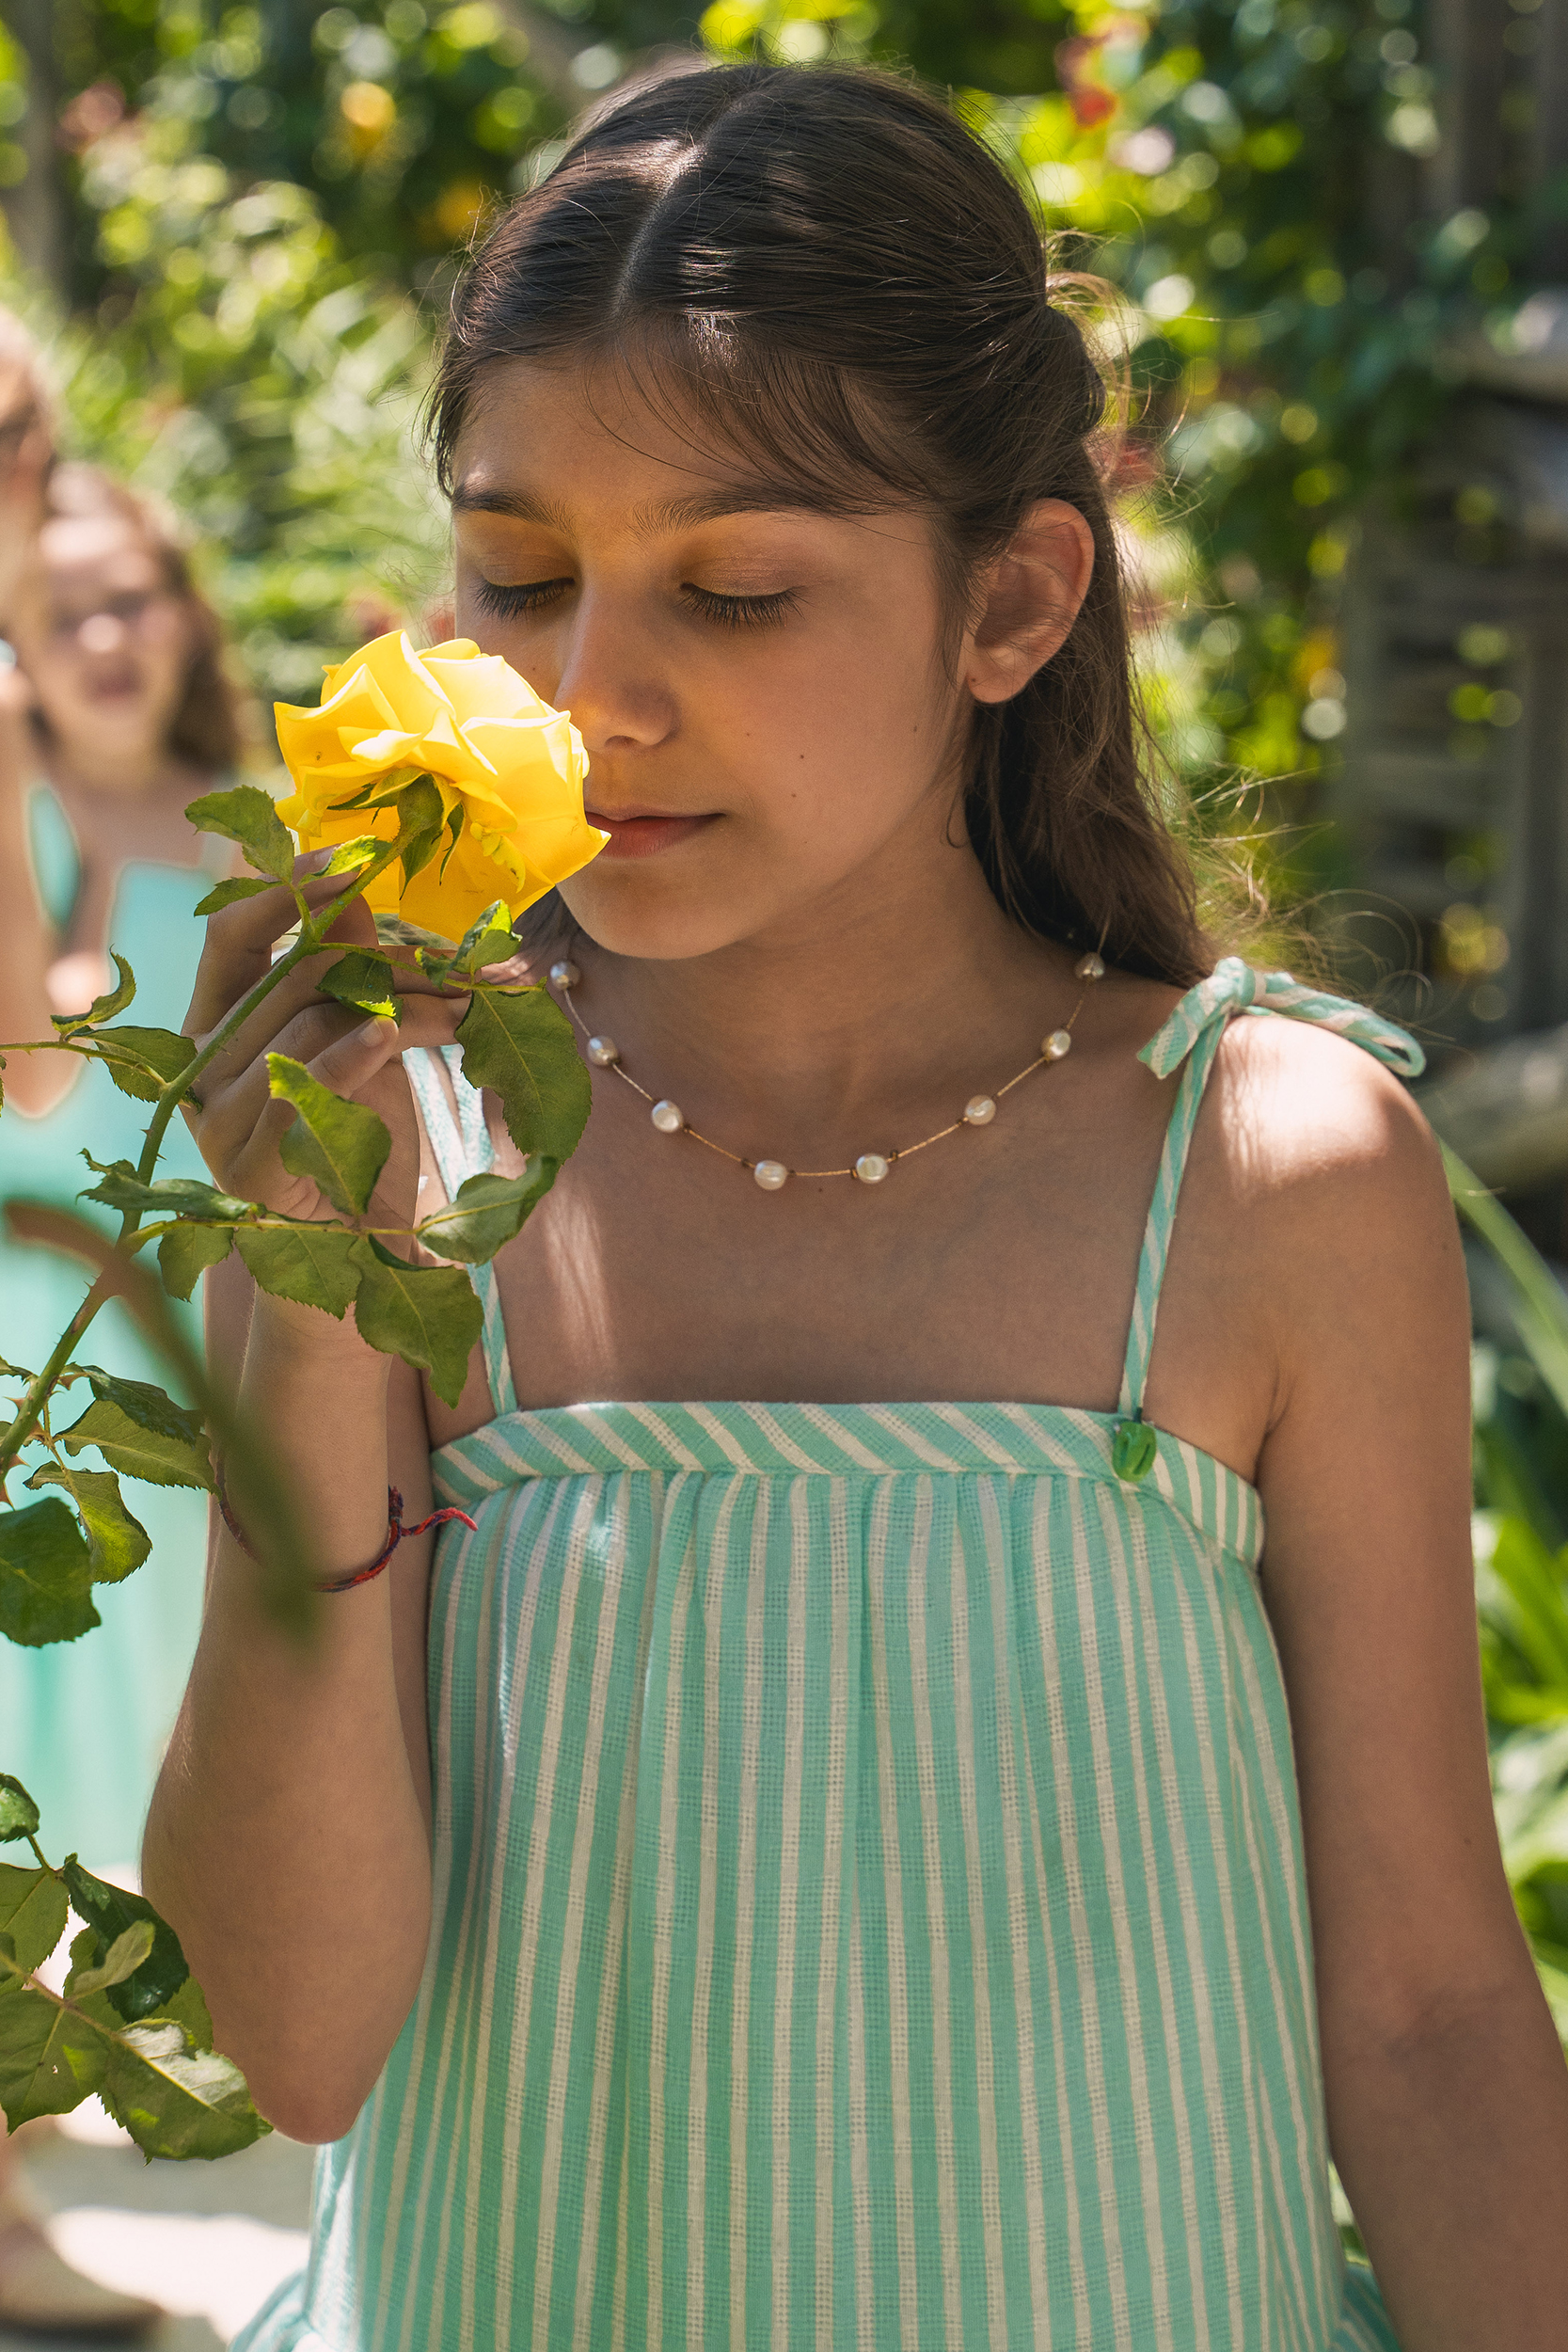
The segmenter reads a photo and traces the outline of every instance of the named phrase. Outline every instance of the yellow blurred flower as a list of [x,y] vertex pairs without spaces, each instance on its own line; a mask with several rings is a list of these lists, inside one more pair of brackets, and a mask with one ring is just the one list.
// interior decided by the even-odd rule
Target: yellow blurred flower
[[586,823],[582,808],[587,755],[569,716],[544,703],[506,661],[462,639],[419,654],[402,631],[376,638],[326,674],[319,708],[275,705],[278,742],[295,789],[277,812],[307,850],[372,834],[395,838],[400,822],[395,805],[346,807],[369,787],[427,773],[439,791],[446,829],[436,854],[409,880],[394,864],[364,894],[371,907],[398,912],[419,927],[455,942],[498,899],[515,916],[594,857],[609,837]]

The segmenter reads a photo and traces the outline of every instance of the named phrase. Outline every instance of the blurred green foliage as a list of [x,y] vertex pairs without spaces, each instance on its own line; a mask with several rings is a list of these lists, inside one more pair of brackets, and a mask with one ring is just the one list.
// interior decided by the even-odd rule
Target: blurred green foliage
[[[1105,278],[1117,293],[1103,328],[1129,378],[1133,422],[1121,467],[1141,540],[1155,714],[1178,766],[1200,787],[1234,774],[1308,779],[1341,724],[1335,608],[1360,503],[1372,485],[1386,490],[1450,393],[1449,355],[1465,334],[1507,342],[1535,220],[1526,206],[1424,216],[1418,173],[1439,136],[1416,0],[1154,0],[1136,8],[1063,0],[716,0],[701,13],[673,0],[362,0],[320,9],[303,0],[65,0],[55,13],[61,135],[71,230],[70,304],[122,353],[134,401],[168,398],[212,414],[231,454],[229,505],[255,545],[234,555],[241,626],[269,681],[289,667],[280,650],[349,630],[348,608],[309,593],[295,611],[271,611],[255,569],[281,541],[347,573],[357,475],[343,481],[339,552],[327,556],[332,497],[307,496],[312,525],[267,471],[287,432],[251,425],[243,383],[261,362],[264,407],[293,400],[335,415],[337,396],[314,389],[326,356],[314,305],[358,285],[356,336],[387,355],[394,286],[435,295],[482,212],[548,162],[573,105],[641,56],[701,39],[714,56],[905,60],[942,85],[1032,190],[1069,265]],[[179,501],[205,523],[223,506],[217,445],[190,431],[207,471],[165,473]],[[15,53],[0,72],[0,134],[23,103]],[[272,208],[275,226],[226,231],[206,215],[247,220],[246,202]],[[1270,819],[1308,810],[1276,787]],[[391,441],[382,437],[371,470],[383,482]],[[103,401],[83,418],[90,437],[103,431]],[[398,493],[397,538],[414,492]],[[256,289],[254,328],[237,324]]]

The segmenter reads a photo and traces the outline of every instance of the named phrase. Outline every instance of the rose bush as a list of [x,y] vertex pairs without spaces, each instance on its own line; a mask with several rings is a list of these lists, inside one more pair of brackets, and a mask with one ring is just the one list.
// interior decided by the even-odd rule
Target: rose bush
[[456,942],[483,912],[499,900],[514,917],[595,856],[609,837],[587,824],[582,808],[587,755],[570,717],[545,703],[506,661],[461,639],[418,653],[402,631],[377,638],[325,674],[320,707],[275,705],[278,741],[295,790],[277,810],[306,850],[370,834],[391,840],[400,831],[399,798],[415,777],[428,774],[441,797],[439,845],[415,871],[390,866],[365,891],[371,907],[397,912],[423,929]]

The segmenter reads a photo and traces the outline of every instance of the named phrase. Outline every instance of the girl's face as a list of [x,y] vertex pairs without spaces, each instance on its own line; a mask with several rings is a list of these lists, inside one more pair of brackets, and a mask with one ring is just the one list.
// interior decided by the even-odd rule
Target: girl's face
[[638,402],[619,402],[575,372],[520,360],[496,364],[466,422],[455,457],[456,628],[516,668],[551,704],[569,709],[590,753],[587,810],[611,842],[561,894],[590,936],[616,953],[664,958],[701,955],[745,939],[802,937],[810,910],[852,904],[855,879],[900,853],[947,859],[958,734],[968,699],[946,660],[934,551],[925,519],[908,509],[862,520],[774,504],[778,494],[748,486],[739,461],[707,454]]
[[162,560],[130,521],[111,514],[58,517],[44,524],[36,563],[20,596],[15,645],[40,712],[66,764],[111,782],[118,765],[136,783],[149,761],[160,757],[183,696],[191,644],[191,619],[184,602],[168,587]]

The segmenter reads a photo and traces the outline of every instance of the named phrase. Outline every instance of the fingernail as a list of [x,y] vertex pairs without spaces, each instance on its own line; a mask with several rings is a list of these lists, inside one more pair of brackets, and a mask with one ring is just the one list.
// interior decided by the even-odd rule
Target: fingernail
[[374,1016],[361,1026],[356,1033],[357,1041],[367,1045],[375,1044],[397,1033],[397,1024],[386,1016]]

